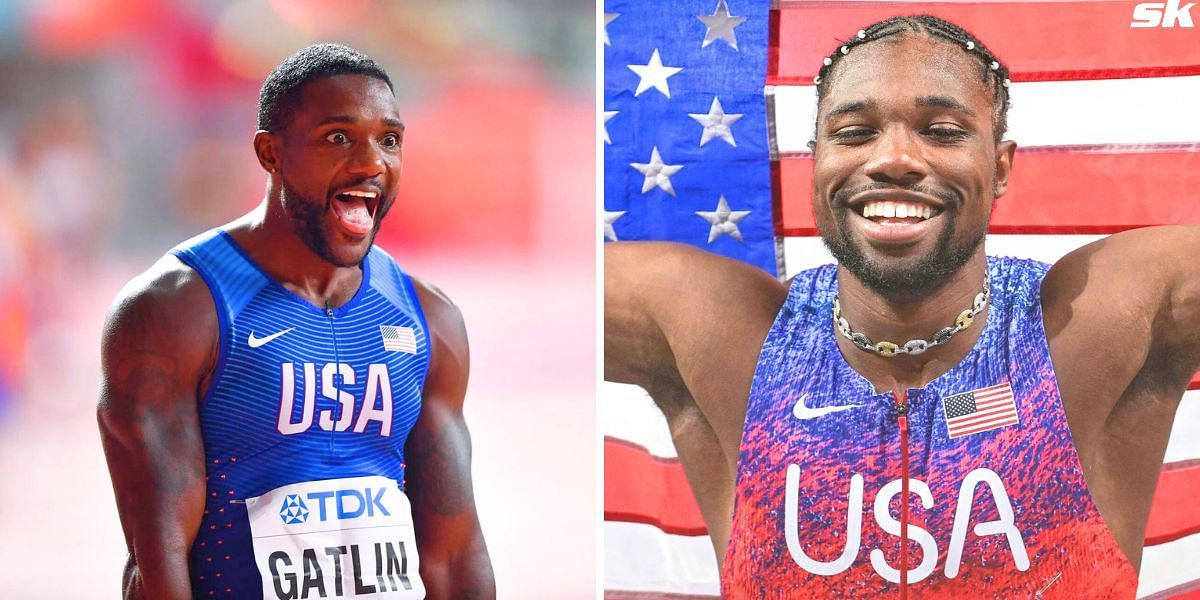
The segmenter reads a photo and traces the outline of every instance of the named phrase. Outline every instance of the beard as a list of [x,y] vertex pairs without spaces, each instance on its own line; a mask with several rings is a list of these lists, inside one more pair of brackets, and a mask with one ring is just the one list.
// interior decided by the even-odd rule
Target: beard
[[[366,252],[356,258],[350,259],[339,257],[333,252],[329,237],[329,229],[325,222],[326,214],[331,211],[330,200],[320,200],[306,196],[296,191],[281,176],[281,204],[285,213],[293,222],[294,231],[302,239],[309,249],[324,260],[338,267],[358,267],[366,257]],[[384,215],[384,211],[377,209],[380,213],[369,235],[368,252],[378,231],[378,224]]]
[[822,227],[819,218],[817,222],[823,243],[839,263],[868,288],[889,299],[898,299],[924,296],[939,289],[971,259],[984,241],[987,230],[987,224],[956,239],[959,222],[953,215],[962,204],[957,195],[935,190],[922,186],[910,186],[905,189],[941,198],[945,204],[941,214],[947,224],[940,233],[933,250],[915,258],[915,262],[903,267],[891,267],[867,256],[862,246],[854,243],[849,237],[851,210],[846,208],[846,200],[860,192],[880,186],[870,186],[863,188],[837,190],[832,205],[843,208],[835,213],[837,227]]

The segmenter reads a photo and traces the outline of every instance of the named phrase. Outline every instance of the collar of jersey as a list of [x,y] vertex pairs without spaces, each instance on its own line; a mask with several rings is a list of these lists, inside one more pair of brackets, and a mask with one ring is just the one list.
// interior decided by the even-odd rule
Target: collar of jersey
[[[326,311],[325,307],[315,305],[291,291],[273,278],[256,262],[247,253],[228,232],[222,229],[219,234],[235,251],[271,285],[280,290],[283,294],[302,306],[307,310],[324,315]],[[343,305],[333,308],[333,316],[338,317],[345,315],[355,306],[361,302],[369,286],[370,278],[370,254],[375,250],[373,245],[361,262],[363,273],[359,288],[351,299]]]
[[[1005,311],[1010,299],[1003,297],[1005,290],[997,290],[993,287],[992,302],[988,309],[983,331],[967,354],[948,370],[927,383],[925,387],[908,389],[909,397],[916,396],[929,389],[942,389],[941,383],[955,378],[955,373],[973,362],[995,336],[995,329],[999,327],[1001,318],[998,313]],[[820,336],[821,344],[833,357],[836,369],[850,374],[850,378],[854,385],[874,397],[886,396],[888,403],[891,398],[891,391],[878,392],[868,379],[851,366],[836,343],[836,331],[831,326],[825,335]],[[1000,262],[993,257],[987,257],[989,284],[995,286],[1000,283]],[[819,310],[824,310],[827,315],[832,309],[832,299],[836,289],[836,265],[832,265],[834,287],[822,296]]]

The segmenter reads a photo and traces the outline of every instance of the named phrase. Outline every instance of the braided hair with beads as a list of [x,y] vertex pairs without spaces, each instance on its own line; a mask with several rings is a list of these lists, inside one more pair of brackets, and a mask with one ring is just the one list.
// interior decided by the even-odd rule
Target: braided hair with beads
[[956,45],[980,61],[982,82],[992,90],[995,112],[993,121],[995,138],[999,140],[1007,130],[1007,113],[1009,105],[1009,70],[984,44],[964,29],[943,19],[929,15],[898,16],[877,22],[858,31],[856,35],[842,42],[830,55],[825,57],[814,83],[817,89],[818,103],[822,99],[829,82],[830,77],[840,60],[856,47],[893,36],[919,34]]

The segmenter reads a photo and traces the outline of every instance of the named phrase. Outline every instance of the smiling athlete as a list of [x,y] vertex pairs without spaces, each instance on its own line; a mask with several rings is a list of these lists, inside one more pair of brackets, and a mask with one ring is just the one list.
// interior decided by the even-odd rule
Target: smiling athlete
[[1007,69],[977,38],[942,19],[921,16],[890,19],[867,27],[833,50],[816,80],[819,99],[814,154],[814,210],[818,229],[839,263],[799,273],[787,287],[753,267],[686,247],[653,243],[608,244],[605,257],[605,378],[643,386],[663,410],[722,567],[722,596],[775,598],[903,595],[1021,597],[1133,597],[1147,516],[1176,407],[1200,361],[1200,262],[1200,227],[1150,228],[1118,234],[1081,248],[1053,265],[985,256],[983,242],[994,202],[1006,192],[1016,145],[1003,139],[1008,101]]
[[254,211],[180,245],[120,291],[104,328],[99,424],[129,551],[123,586],[125,598],[466,598],[494,597],[494,582],[473,499],[470,472],[470,443],[462,412],[469,362],[465,330],[459,310],[437,289],[405,273],[372,241],[396,197],[404,132],[388,75],[369,58],[345,46],[325,44],[308,47],[279,64],[262,85],[254,150],[269,179],[265,198]]

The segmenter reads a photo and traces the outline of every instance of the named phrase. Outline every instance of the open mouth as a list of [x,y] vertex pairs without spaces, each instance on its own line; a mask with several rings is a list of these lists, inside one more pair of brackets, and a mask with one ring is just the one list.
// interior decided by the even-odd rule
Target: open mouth
[[376,212],[379,204],[380,196],[379,192],[371,190],[355,189],[348,189],[335,194],[331,207],[341,226],[350,234],[360,236],[370,233],[375,225]]
[[851,207],[852,211],[864,220],[859,221],[861,233],[874,244],[883,247],[907,247],[925,238],[934,226],[944,209],[918,201],[887,198],[885,199],[873,199]]
[[916,202],[889,200],[874,200],[863,203],[856,209],[859,214],[875,223],[887,226],[914,225],[930,219],[940,214],[940,210],[928,205]]

